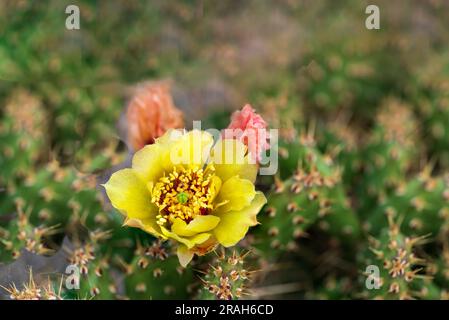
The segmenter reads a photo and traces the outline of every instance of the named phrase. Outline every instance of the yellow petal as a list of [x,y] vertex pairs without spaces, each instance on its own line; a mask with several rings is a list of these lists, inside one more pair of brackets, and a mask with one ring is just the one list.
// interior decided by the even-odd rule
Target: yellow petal
[[210,201],[213,202],[219,193],[220,190],[222,185],[222,181],[221,180],[218,176],[214,175],[212,178],[212,181],[210,186],[209,189],[212,194]]
[[164,159],[164,161],[169,161],[172,165],[193,166],[202,167],[210,157],[210,151],[214,141],[212,135],[204,131],[197,130],[193,130],[188,132],[171,144],[170,149],[169,159]]
[[157,225],[156,221],[154,218],[146,219],[137,219],[133,218],[131,219],[126,219],[124,223],[124,226],[139,228],[144,231],[151,234],[156,237],[161,238],[166,240],[168,238],[161,234],[161,233],[159,225]]
[[194,255],[194,253],[188,249],[185,245],[182,245],[180,244],[177,249],[177,253],[178,259],[180,263],[183,267],[185,267],[189,264],[192,259]]
[[255,163],[251,163],[250,159],[247,154],[247,147],[240,141],[233,139],[220,139],[211,151],[211,161],[214,165],[217,174],[222,180],[224,182],[230,178],[237,175],[254,183],[257,173],[258,167]]
[[156,144],[162,147],[162,150],[160,158],[161,165],[165,171],[171,172],[173,169],[173,164],[170,158],[171,156],[172,148],[177,145],[182,137],[186,134],[185,130],[177,129],[170,129],[162,136],[156,139]]
[[153,145],[148,145],[143,148],[134,154],[132,161],[132,167],[141,180],[145,183],[157,181],[163,174],[164,170],[161,159],[163,152],[163,147],[158,144],[151,144]]
[[256,194],[255,188],[252,182],[246,179],[242,179],[236,176],[235,176],[228,179],[222,186],[216,200],[217,203],[225,203],[217,209],[219,213],[230,211],[238,211],[250,205],[254,198]]
[[124,169],[116,172],[111,176],[109,180],[104,186],[107,194],[113,206],[124,214],[129,218],[146,219],[153,217],[157,211],[156,207],[150,202],[150,196],[147,187],[137,175],[133,169]]
[[184,221],[178,218],[174,222],[172,226],[172,232],[173,232],[180,236],[184,236],[188,237],[204,232],[211,230],[217,226],[220,220],[217,216],[209,215],[203,216],[197,216],[188,224]]
[[155,141],[155,143],[162,145],[168,145],[178,140],[185,134],[185,130],[181,129],[169,129],[160,137],[158,137]]
[[201,233],[191,237],[182,237],[173,232],[168,230],[164,227],[161,227],[162,234],[168,238],[174,239],[175,240],[185,245],[189,249],[193,248],[196,244],[201,244],[206,241],[208,240],[211,235],[210,233]]
[[219,216],[221,220],[218,226],[214,230],[214,235],[221,244],[226,247],[232,246],[239,242],[246,234],[250,226],[253,226],[257,224],[257,220],[256,216],[267,200],[262,192],[257,192],[250,206],[240,211],[232,211],[224,213]]

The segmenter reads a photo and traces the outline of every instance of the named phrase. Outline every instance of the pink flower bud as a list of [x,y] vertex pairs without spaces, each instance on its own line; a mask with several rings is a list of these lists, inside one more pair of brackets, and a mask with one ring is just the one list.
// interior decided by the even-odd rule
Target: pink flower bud
[[270,148],[268,131],[267,130],[267,124],[260,115],[256,113],[254,109],[248,104],[246,104],[241,111],[234,112],[231,117],[231,122],[227,128],[223,132],[223,138],[228,139],[237,139],[247,145],[249,153],[253,160],[260,162],[262,155],[262,153]]

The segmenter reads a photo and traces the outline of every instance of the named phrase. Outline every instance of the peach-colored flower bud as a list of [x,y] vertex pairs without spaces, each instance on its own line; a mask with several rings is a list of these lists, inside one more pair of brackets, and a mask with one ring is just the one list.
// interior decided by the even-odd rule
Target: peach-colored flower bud
[[172,97],[170,93],[170,87],[168,83],[164,82],[153,82],[151,83],[145,83],[137,86],[127,108],[127,140],[131,147],[136,151],[148,144],[154,143],[155,139],[164,134],[168,129],[175,128],[180,128],[184,127],[183,115],[181,111],[174,105]]
[[234,112],[231,117],[231,122],[227,128],[223,132],[223,137],[230,139],[238,139],[248,146],[248,150],[253,159],[259,163],[262,156],[262,152],[270,148],[268,131],[267,130],[267,124],[260,115],[256,113],[254,109],[248,104],[246,104],[241,111]]

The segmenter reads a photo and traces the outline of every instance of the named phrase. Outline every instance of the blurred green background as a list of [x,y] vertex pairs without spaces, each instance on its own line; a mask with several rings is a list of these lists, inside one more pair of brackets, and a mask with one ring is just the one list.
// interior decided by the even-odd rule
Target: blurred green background
[[[448,161],[447,102],[443,89],[435,88],[436,78],[446,78],[448,70],[448,3],[442,0],[422,1],[376,1],[380,9],[381,30],[366,30],[365,25],[367,1],[207,1],[13,1],[3,0],[0,4],[0,97],[1,113],[14,92],[24,90],[42,103],[50,132],[50,145],[60,152],[71,152],[74,141],[83,144],[93,144],[79,137],[92,137],[97,144],[114,133],[114,124],[121,111],[127,86],[149,79],[170,79],[174,81],[176,102],[188,115],[187,120],[202,118],[218,110],[236,109],[249,102],[259,109],[279,108],[271,105],[294,105],[299,114],[291,117],[316,118],[320,121],[334,120],[337,115],[343,115],[354,127],[363,131],[372,124],[373,116],[382,100],[390,95],[409,100],[423,129],[423,135],[432,157],[436,155],[446,165]],[[68,4],[78,4],[81,14],[81,30],[67,30],[65,9]]]

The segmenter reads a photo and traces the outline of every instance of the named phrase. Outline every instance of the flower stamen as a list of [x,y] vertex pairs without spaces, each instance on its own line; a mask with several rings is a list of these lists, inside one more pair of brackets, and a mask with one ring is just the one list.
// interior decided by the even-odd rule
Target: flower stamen
[[152,195],[151,202],[158,206],[159,210],[157,217],[157,223],[162,226],[168,222],[172,224],[177,217],[188,223],[198,215],[204,215],[209,213],[213,208],[212,202],[214,195],[214,191],[212,187],[214,172],[213,167],[210,165],[204,169],[195,167],[186,169],[184,168],[174,168],[172,172],[166,176],[161,177],[152,190]]

